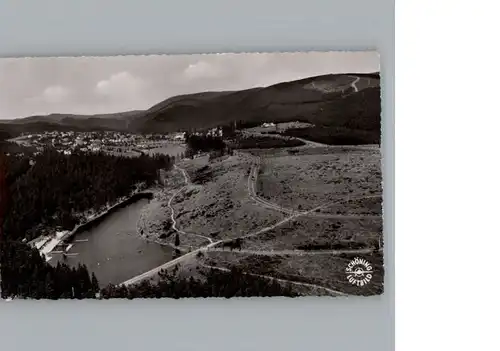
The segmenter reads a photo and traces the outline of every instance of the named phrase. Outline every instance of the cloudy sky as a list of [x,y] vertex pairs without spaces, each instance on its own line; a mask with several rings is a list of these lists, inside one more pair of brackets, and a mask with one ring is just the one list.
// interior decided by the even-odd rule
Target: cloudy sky
[[0,59],[0,119],[6,119],[54,113],[92,114],[118,112],[139,109],[146,109],[169,97],[181,94],[205,91],[236,90],[275,84],[275,83],[331,73],[356,73],[379,71],[379,58],[376,52],[331,52],[324,53],[246,54],[176,55],[96,57],[66,58],[38,58]]

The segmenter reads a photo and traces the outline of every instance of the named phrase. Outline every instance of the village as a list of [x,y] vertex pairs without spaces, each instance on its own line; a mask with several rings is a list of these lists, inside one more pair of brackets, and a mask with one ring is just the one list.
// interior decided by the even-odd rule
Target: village
[[139,151],[143,151],[159,147],[167,143],[183,143],[185,138],[185,133],[181,132],[162,135],[163,134],[148,134],[146,135],[104,131],[94,132],[77,132],[71,131],[67,132],[53,131],[36,134],[29,134],[25,133],[12,141],[25,146],[36,148],[35,155],[40,153],[47,147],[55,148],[59,152],[69,155],[76,151],[89,152],[124,151],[127,149],[132,148]]

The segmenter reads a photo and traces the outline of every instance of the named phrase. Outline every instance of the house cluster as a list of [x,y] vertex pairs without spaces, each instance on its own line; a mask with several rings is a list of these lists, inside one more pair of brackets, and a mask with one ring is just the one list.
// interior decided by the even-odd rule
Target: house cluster
[[91,152],[110,151],[118,148],[122,149],[131,148],[147,150],[170,141],[184,141],[184,134],[180,133],[160,135],[161,134],[134,134],[119,132],[65,132],[53,131],[36,134],[24,134],[22,137],[23,143],[36,148],[36,153],[42,152],[45,147],[53,147],[59,152],[69,155],[76,151]]
[[264,123],[260,126],[265,128],[274,127],[276,126],[275,123],[271,122],[267,123],[267,122]]
[[223,137],[223,132],[222,127],[214,127],[216,128],[212,128],[205,131],[191,133],[194,135],[198,135],[199,136],[203,135],[206,136],[219,137]]
[[180,142],[184,142],[185,140],[185,138],[186,132],[177,132],[179,133],[170,134],[167,138],[172,141]]

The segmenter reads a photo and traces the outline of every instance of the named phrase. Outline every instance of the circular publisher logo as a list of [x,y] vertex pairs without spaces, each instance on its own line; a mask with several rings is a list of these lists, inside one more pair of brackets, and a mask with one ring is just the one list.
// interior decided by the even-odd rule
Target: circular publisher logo
[[360,258],[356,257],[348,264],[345,271],[346,271],[348,281],[354,285],[363,286],[369,283],[372,279],[373,269],[371,265],[367,260]]

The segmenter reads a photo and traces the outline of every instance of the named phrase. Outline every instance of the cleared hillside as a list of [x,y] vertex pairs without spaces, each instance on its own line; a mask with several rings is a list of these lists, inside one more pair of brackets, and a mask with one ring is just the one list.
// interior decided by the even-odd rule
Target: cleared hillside
[[[380,80],[376,74],[369,77],[369,84],[364,84],[365,89],[357,91],[350,84],[362,75],[326,75],[277,84],[266,88],[257,88],[233,92],[201,93],[176,97],[167,100],[146,111],[144,117],[135,121],[142,123],[136,127],[143,131],[169,131],[181,128],[207,128],[237,120],[248,122],[284,121],[299,120],[305,121],[315,124],[333,125],[353,129],[346,121],[353,116],[362,118],[363,130],[380,129],[380,92],[379,88]],[[348,116],[342,116],[343,110],[348,111]],[[367,95],[364,90],[374,90]],[[361,121],[356,121],[356,130]],[[360,95],[357,99],[350,97]],[[367,83],[368,78],[362,78]]]

